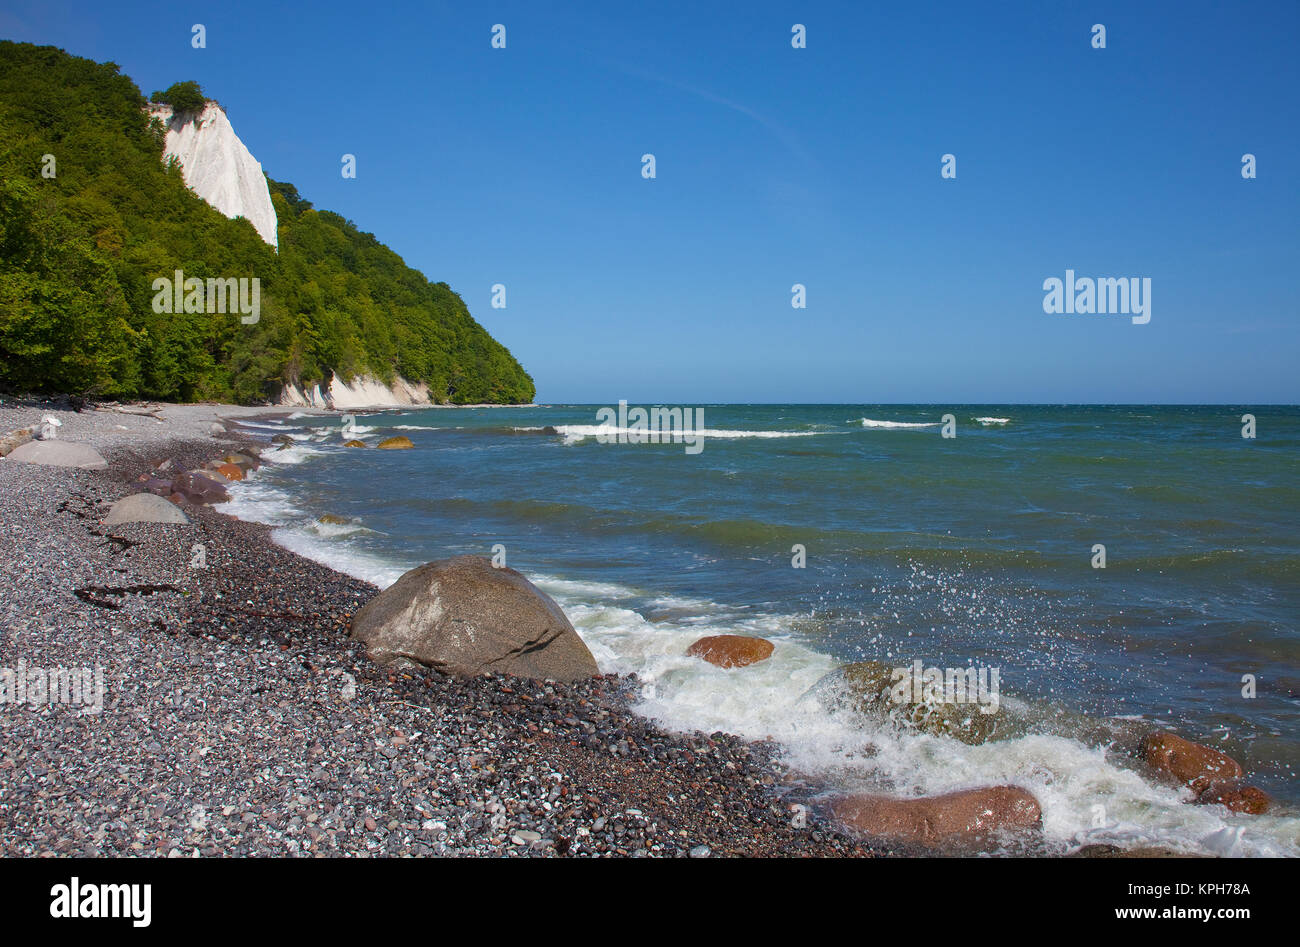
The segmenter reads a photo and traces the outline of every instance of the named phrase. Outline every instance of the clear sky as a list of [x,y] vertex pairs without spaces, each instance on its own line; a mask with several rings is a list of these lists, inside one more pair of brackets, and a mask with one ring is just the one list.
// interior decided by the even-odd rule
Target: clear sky
[[[139,2],[5,0],[0,35],[116,62],[146,92],[192,78],[226,107],[236,131],[270,175],[375,234],[432,279],[446,281],[535,377],[540,402],[1231,402],[1297,402],[1300,346],[1300,3],[1086,2],[835,4],[788,2],[399,3]],[[1151,278],[1151,322],[1134,326],[1128,316],[1044,314],[1044,280],[1070,269],[1079,276]],[[357,179],[340,176],[342,154],[357,155]],[[807,286],[807,309],[791,308],[792,284]],[[1257,179],[1242,179],[1242,154],[1256,155]],[[490,307],[492,284],[506,285],[506,309]],[[207,48],[191,48],[192,24],[205,24]],[[942,155],[956,156],[956,179],[940,177]],[[794,23],[806,25],[807,48],[791,48]],[[642,178],[642,154],[655,154],[656,179]],[[506,49],[490,46],[495,23],[506,25]],[[1092,48],[1094,23],[1106,25],[1106,49]]]

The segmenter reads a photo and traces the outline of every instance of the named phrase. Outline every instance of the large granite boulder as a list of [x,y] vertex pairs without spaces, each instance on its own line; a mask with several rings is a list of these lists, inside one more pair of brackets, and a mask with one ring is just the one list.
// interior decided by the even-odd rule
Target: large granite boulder
[[125,497],[115,502],[103,522],[107,525],[141,522],[187,524],[190,522],[183,512],[165,498],[151,493],[140,493]]
[[558,605],[516,570],[495,567],[484,557],[464,556],[431,562],[408,572],[356,613],[352,627],[353,636],[365,642],[372,659],[382,664],[405,658],[450,674],[470,676],[489,671],[529,678],[570,682],[599,674],[595,660]]
[[32,441],[20,444],[7,455],[9,460],[27,463],[88,469],[106,469],[108,464],[94,447],[83,443],[55,440]]

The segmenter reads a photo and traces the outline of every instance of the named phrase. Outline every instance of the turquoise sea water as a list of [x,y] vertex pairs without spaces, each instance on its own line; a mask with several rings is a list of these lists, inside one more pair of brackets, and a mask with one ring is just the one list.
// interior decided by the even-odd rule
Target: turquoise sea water
[[[277,524],[285,545],[383,585],[427,559],[504,548],[505,560],[557,597],[606,670],[635,671],[646,683],[642,711],[672,727],[728,730],[781,741],[793,762],[826,782],[922,793],[999,778],[1024,783],[1041,796],[1048,838],[1063,849],[1089,841],[1158,841],[1187,848],[1270,854],[1300,852],[1296,769],[1300,762],[1300,413],[1296,407],[703,405],[704,448],[695,454],[683,444],[599,443],[596,406],[402,410],[357,416],[358,435],[369,444],[402,433],[416,444],[409,452],[345,449],[338,418],[296,417],[260,429],[291,432],[298,444],[239,488],[230,512]],[[866,658],[902,665],[997,667],[1004,699],[1054,704],[1097,717],[1141,717],[1231,753],[1282,805],[1274,816],[1238,817],[1180,801],[1176,791],[1144,781],[1100,747],[1045,728],[1022,738],[974,748],[940,737],[857,732],[809,705],[804,693],[835,665]],[[704,633],[763,634],[779,646],[770,662],[727,672],[684,656],[685,646]],[[1257,437],[1242,438],[1244,413],[1257,417]],[[346,517],[348,527],[316,523],[323,513]],[[956,437],[942,437],[943,414],[954,415]],[[1254,675],[1256,697],[1243,697],[1243,675]],[[796,545],[806,550],[806,567],[792,566]],[[1098,544],[1105,546],[1105,568],[1094,568]]]

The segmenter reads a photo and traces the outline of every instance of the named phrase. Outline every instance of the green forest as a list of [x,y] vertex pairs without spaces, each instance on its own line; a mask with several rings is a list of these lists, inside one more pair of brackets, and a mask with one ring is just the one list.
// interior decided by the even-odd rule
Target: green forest
[[[254,403],[276,398],[285,382],[325,385],[334,373],[346,381],[365,372],[390,383],[395,375],[428,384],[434,400],[451,403],[524,403],[534,398],[534,383],[512,355],[472,318],[463,300],[445,282],[432,283],[382,243],[337,214],[314,208],[290,183],[268,181],[279,224],[279,253],[262,241],[248,220],[226,218],[185,187],[179,168],[161,162],[165,130],[146,113],[147,99],[117,65],[75,57],[55,48],[0,41],[0,388],[20,392],[58,392],[95,397]],[[261,279],[260,319],[252,326],[229,314],[153,312],[153,281],[174,273]],[[152,98],[189,104],[203,92],[193,82],[181,82]]]

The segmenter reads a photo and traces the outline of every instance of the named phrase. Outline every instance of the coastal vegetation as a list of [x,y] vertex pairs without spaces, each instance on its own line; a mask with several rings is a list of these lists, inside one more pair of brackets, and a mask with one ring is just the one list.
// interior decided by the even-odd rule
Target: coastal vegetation
[[[267,181],[279,223],[279,253],[244,218],[228,219],[186,188],[179,167],[161,162],[165,129],[148,116],[144,94],[113,62],[99,64],[52,47],[0,41],[0,388],[177,401],[224,400],[248,403],[274,399],[288,382],[308,387],[368,373],[388,384],[397,376],[427,384],[433,400],[452,403],[531,401],[534,382],[515,359],[472,318],[462,298],[443,282],[431,282],[380,241],[338,214],[316,209],[287,182]],[[257,277],[261,284],[261,318],[252,326],[224,314],[153,311],[153,281],[180,271],[224,278]],[[181,111],[203,105],[203,92],[195,82],[180,82],[153,96]]]

